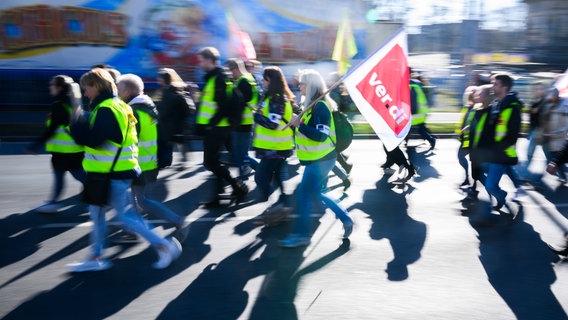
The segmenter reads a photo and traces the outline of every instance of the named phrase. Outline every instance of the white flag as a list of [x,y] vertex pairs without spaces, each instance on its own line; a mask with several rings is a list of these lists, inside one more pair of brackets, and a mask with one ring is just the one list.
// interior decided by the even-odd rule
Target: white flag
[[407,61],[408,50],[407,43],[407,34],[402,28],[388,41],[342,78],[346,88],[357,107],[389,151],[397,147],[409,132],[411,124],[411,116],[409,78],[409,73]]

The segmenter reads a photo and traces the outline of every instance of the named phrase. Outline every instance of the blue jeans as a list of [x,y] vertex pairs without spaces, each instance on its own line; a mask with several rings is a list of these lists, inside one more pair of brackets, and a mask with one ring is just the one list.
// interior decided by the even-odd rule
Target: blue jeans
[[[148,241],[154,246],[160,246],[167,245],[167,241],[156,234],[151,230],[148,224],[136,211],[133,205],[132,198],[130,191],[131,180],[111,180],[110,193],[110,205],[116,212],[116,217],[127,231],[137,233]],[[91,233],[91,250],[93,257],[98,257],[102,255],[104,251],[104,246],[106,234],[106,207],[90,205],[89,210],[90,216],[93,223],[93,229]]]
[[239,168],[239,172],[240,176],[244,176],[243,167],[245,164],[249,164],[252,168],[256,170],[258,166],[258,162],[253,158],[248,155],[249,150],[252,142],[252,132],[245,132],[231,131],[231,163]]
[[[276,187],[281,189],[284,199],[288,193],[284,181],[288,180],[289,176],[289,171],[286,159],[278,158],[269,159],[265,158],[260,161],[255,174],[255,181],[260,192],[260,201],[267,201],[271,192],[271,181],[274,179],[276,183]],[[288,203],[284,204],[288,206]]]
[[132,192],[135,203],[139,205],[142,209],[158,216],[161,218],[166,220],[178,226],[182,226],[184,221],[185,220],[163,204],[154,200],[150,199],[146,196],[146,192],[153,183],[149,184],[141,185],[132,185]]
[[470,151],[468,148],[464,149],[460,144],[457,155],[458,159],[458,162],[465,172],[465,177],[464,181],[469,181],[469,163],[466,157],[469,153]]
[[305,166],[304,172],[300,183],[297,189],[297,211],[298,217],[295,222],[294,233],[304,237],[308,237],[310,233],[310,217],[312,210],[312,205],[314,201],[321,201],[334,212],[337,218],[345,224],[352,221],[345,210],[340,207],[336,202],[321,192],[321,185],[335,164],[336,158],[328,160],[316,161]]
[[484,174],[481,175],[480,180],[484,185],[489,195],[495,197],[498,205],[500,204],[504,204],[507,193],[499,187],[499,183],[502,176],[507,172],[509,165],[498,164],[494,163],[487,163],[483,165]]

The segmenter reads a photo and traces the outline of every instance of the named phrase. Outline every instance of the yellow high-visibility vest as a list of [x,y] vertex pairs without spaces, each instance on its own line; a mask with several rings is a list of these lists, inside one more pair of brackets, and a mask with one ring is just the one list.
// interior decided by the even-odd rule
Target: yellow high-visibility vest
[[83,161],[83,167],[86,172],[103,173],[109,173],[114,159],[120,147],[123,147],[113,170],[117,172],[130,170],[139,168],[138,159],[137,135],[135,126],[136,122],[131,107],[119,99],[114,98],[110,98],[105,100],[95,107],[90,116],[89,121],[90,125],[93,126],[98,112],[101,108],[109,108],[115,116],[122,134],[123,140],[121,144],[110,141],[106,141],[103,145],[96,148],[85,146],[85,157]]
[[[295,134],[296,151],[298,159],[302,161],[314,161],[323,158],[335,149],[336,136],[335,131],[335,126],[330,108],[324,100],[321,100],[317,103],[321,102],[325,104],[330,114],[330,125],[329,138],[322,142],[316,141],[309,138],[300,132],[299,128],[296,129]],[[307,112],[301,117],[301,122],[308,124],[313,112]]]
[[[257,124],[254,131],[253,147],[268,150],[290,150],[294,149],[294,134],[293,129],[289,128],[284,130],[284,128],[291,119],[293,111],[291,103],[286,100],[285,105],[284,113],[276,129],[269,129]],[[270,98],[267,98],[261,111],[265,117],[270,118],[269,106],[270,104]]]
[[[46,142],[45,148],[47,152],[64,153],[76,153],[83,152],[84,150],[83,146],[77,144],[71,136],[69,130],[69,126],[60,125],[56,128],[55,132],[51,138]],[[65,109],[68,113],[70,117],[72,113],[71,107],[68,104],[62,103]],[[51,119],[46,120],[46,125],[48,128],[51,124]]]
[[[217,112],[218,110],[218,105],[215,99],[215,88],[216,76],[209,78],[202,92],[201,98],[201,102],[198,108],[197,112],[196,123],[200,125],[209,125],[210,121]],[[225,117],[216,125],[220,127],[225,127],[230,126],[229,120]],[[232,85],[229,81],[226,88],[227,98],[231,97],[232,93]]]

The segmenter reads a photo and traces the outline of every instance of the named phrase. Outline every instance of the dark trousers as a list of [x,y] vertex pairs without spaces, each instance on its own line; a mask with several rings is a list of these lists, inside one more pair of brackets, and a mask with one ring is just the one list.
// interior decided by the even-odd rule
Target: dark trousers
[[385,148],[383,144],[383,147],[386,153],[387,157],[386,163],[389,164],[396,164],[400,167],[408,167],[410,166],[409,162],[399,146],[398,146],[394,149],[391,151],[387,151],[386,146]]
[[220,153],[222,149],[229,142],[231,131],[230,127],[214,127],[204,135],[204,168],[213,173],[217,179],[216,195],[223,192],[223,181],[227,181],[233,186],[235,186],[236,182],[234,178],[232,178],[229,171],[220,161]]
[[416,125],[415,124],[415,128],[422,138],[426,140],[432,145],[435,143],[435,139],[431,134],[429,130],[424,123]]

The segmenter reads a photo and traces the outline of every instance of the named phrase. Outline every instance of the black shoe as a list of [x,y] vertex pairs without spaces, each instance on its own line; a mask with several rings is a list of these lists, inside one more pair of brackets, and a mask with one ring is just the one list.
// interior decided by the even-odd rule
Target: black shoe
[[350,174],[351,170],[352,170],[353,164],[349,163],[346,163],[346,164],[344,168],[347,174]]
[[237,181],[233,187],[233,191],[231,195],[233,197],[233,201],[237,204],[241,203],[245,198],[249,191],[248,187],[243,182],[239,181]]
[[346,179],[342,181],[344,182],[342,183],[344,188],[344,192],[351,186],[351,182],[349,178]]
[[412,165],[407,166],[406,168],[408,171],[408,173],[406,177],[405,176],[405,180],[409,180],[414,176],[416,172],[414,166]]
[[548,245],[549,249],[555,253],[560,256],[563,256],[568,257],[568,245],[566,248],[562,249],[557,249],[552,246],[549,243]]
[[380,166],[382,167],[380,168],[386,169],[390,168],[395,163],[390,162],[386,162]]
[[430,144],[431,146],[429,150],[433,150],[435,148],[436,144],[436,140],[432,140],[431,142],[430,140]]
[[493,206],[492,210],[493,209],[495,211],[500,211],[503,207],[505,204],[505,202],[498,202],[497,205]]
[[206,208],[210,208],[219,207],[220,205],[220,200],[218,196],[216,197],[213,198],[213,199],[201,202],[200,201],[200,205],[201,205]]

